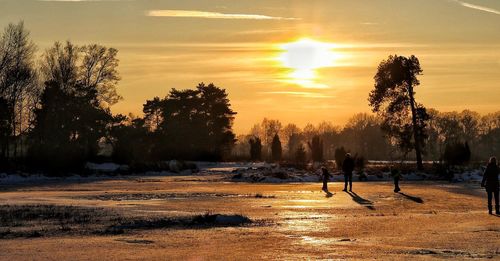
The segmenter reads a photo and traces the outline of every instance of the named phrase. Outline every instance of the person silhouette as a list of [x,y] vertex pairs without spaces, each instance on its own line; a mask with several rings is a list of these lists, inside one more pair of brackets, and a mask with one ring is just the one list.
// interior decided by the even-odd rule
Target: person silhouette
[[399,186],[399,182],[401,178],[401,174],[399,170],[395,168],[392,168],[391,171],[391,176],[393,177],[394,183],[394,192],[396,193],[402,190],[400,188]]
[[485,188],[487,192],[488,202],[488,206],[489,214],[492,214],[492,198],[494,195],[495,201],[495,205],[496,215],[500,215],[499,200],[499,179],[498,177],[499,173],[499,169],[496,157],[491,157],[485,170],[483,174],[482,182],[480,186]]
[[352,173],[354,169],[354,161],[351,156],[350,153],[347,153],[344,160],[342,165],[342,169],[344,173],[344,183],[345,183],[343,191],[347,191],[347,187],[349,183],[349,191],[352,191]]
[[328,171],[326,167],[321,167],[322,174],[322,178],[323,184],[322,189],[324,192],[328,192],[328,181],[331,176],[331,175]]

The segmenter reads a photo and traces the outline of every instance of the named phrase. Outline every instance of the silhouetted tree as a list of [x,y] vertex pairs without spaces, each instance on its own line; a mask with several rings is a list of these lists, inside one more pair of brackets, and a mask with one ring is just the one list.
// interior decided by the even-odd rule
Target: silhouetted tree
[[481,135],[478,139],[478,146],[476,152],[477,156],[483,158],[488,157],[492,155],[500,155],[500,111],[496,112],[485,115],[481,118],[480,123],[480,131]]
[[85,86],[87,88],[94,88],[97,92],[97,96],[100,102],[106,104],[103,106],[109,106],[117,103],[122,97],[116,92],[116,85],[120,79],[117,69],[119,62],[117,58],[118,50],[114,48],[107,48],[107,47],[95,44],[90,44],[81,47],[82,59],[79,70],[81,75],[79,80],[81,85]]
[[320,123],[319,123],[316,129],[323,143],[323,147],[324,158],[327,159],[332,159],[334,158],[334,154],[335,144],[338,144],[340,142],[340,138],[341,128],[338,126],[336,126],[329,122],[324,121]]
[[275,134],[279,133],[281,131],[282,125],[280,121],[271,119],[264,118],[261,124],[261,128],[263,132],[263,136],[260,138],[263,138],[264,145],[268,146],[268,148],[271,147],[273,138]]
[[415,101],[415,93],[414,88],[420,84],[417,76],[422,74],[422,70],[418,59],[414,55],[407,58],[402,56],[392,55],[386,60],[382,61],[375,76],[375,89],[370,93],[369,100],[370,105],[373,111],[378,113],[384,118],[383,128],[390,136],[398,140],[398,143],[401,149],[406,150],[414,149],[416,153],[417,167],[419,170],[423,170],[422,157],[422,149],[425,139],[425,131],[426,123],[429,118],[423,105],[419,104]]
[[3,164],[2,163],[6,161],[7,157],[8,147],[10,135],[12,132],[12,126],[11,122],[12,118],[12,109],[6,99],[0,97],[0,168]]
[[302,134],[304,138],[305,141],[309,141],[312,140],[313,137],[319,134],[317,129],[315,128],[313,124],[309,123],[303,128]]
[[163,121],[163,105],[159,97],[154,97],[153,100],[148,100],[143,106],[143,110],[145,117],[145,123],[149,128],[151,131],[155,131],[159,129]]
[[287,148],[288,146],[288,151],[289,159],[293,160],[294,158],[295,160],[295,155],[297,150],[302,144],[302,136],[298,133],[293,133],[288,139],[288,143]]
[[312,139],[308,144],[311,151],[312,159],[315,162],[321,162],[324,160],[323,155],[323,143],[321,139],[318,135],[316,135],[312,137]]
[[261,160],[262,146],[260,138],[256,137],[249,139],[250,149],[250,156],[252,161],[259,161]]
[[59,42],[55,42],[53,47],[46,50],[43,56],[41,67],[41,71],[45,81],[50,81],[59,85],[61,89],[69,93],[75,93],[93,91],[97,93],[96,97],[101,107],[108,107],[118,102],[121,98],[116,91],[116,85],[120,78],[117,69],[119,60],[117,58],[118,51],[113,48],[109,48],[95,44],[87,45],[80,47],[68,41],[64,46]]
[[[42,95],[41,100],[40,108],[35,111],[35,122],[32,134],[32,145],[30,149],[30,157],[33,163],[38,164],[39,167],[57,170],[82,167],[84,161],[96,156],[98,152],[98,143],[99,139],[106,136],[106,128],[108,124],[112,119],[110,112],[100,107],[96,91],[76,92],[83,95],[77,95],[68,92],[61,88],[60,84],[53,82],[47,82],[46,87]],[[74,86],[75,90],[79,90],[81,86]]]
[[108,106],[117,102],[120,98],[116,93],[115,86],[119,78],[116,68],[118,67],[117,50],[93,44],[81,47],[76,46],[68,41],[64,46],[57,42],[44,53],[41,65],[41,71],[44,78],[46,87],[41,96],[39,109],[35,110],[35,120],[31,138],[30,159],[41,166],[52,169],[64,169],[81,167],[84,161],[97,157],[99,150],[98,142],[109,135],[109,127],[114,122]]
[[451,143],[446,145],[443,157],[444,161],[451,165],[462,165],[468,162],[469,162],[471,156],[471,152],[467,142],[463,143],[459,142],[457,143]]
[[144,119],[140,118],[133,119],[122,115],[118,115],[114,117],[114,124],[111,130],[111,143],[113,147],[113,152],[112,157],[114,162],[123,164],[138,163],[136,162],[142,163],[149,160],[151,145],[151,139],[148,127],[146,125]]
[[[148,122],[156,125],[154,135],[156,141],[153,150],[153,154],[158,160],[171,159],[220,160],[229,153],[235,142],[235,136],[231,129],[235,113],[231,108],[226,91],[212,84],[207,85],[201,83],[194,89],[180,90],[172,89],[167,97],[163,99],[155,99],[147,101],[144,107],[145,118]],[[161,121],[157,124],[156,120]]]
[[438,132],[441,137],[441,142],[444,144],[458,143],[464,138],[462,134],[462,128],[460,125],[460,117],[459,113],[455,112],[447,112],[443,113],[438,113],[436,120],[436,127]]
[[442,146],[440,130],[437,123],[439,119],[440,112],[432,108],[428,110],[429,118],[427,132],[426,149],[426,153],[430,159],[436,160],[441,158],[442,154],[443,147]]
[[242,160],[246,160],[250,159],[250,147],[249,140],[253,137],[250,135],[243,135],[241,134],[236,137],[236,142],[231,151],[231,159],[229,160],[237,160],[235,161]]
[[301,144],[300,144],[295,152],[295,159],[296,163],[300,165],[304,165],[306,162],[306,151],[303,145]]
[[365,169],[366,162],[365,158],[363,156],[356,154],[354,157],[354,164],[355,168],[359,171],[363,171],[364,167]]
[[264,118],[260,125],[259,131],[260,129],[259,138],[260,136],[262,143],[263,141],[263,157],[267,159],[268,158],[272,158],[272,141],[274,137],[275,134],[279,134],[281,132],[282,126],[281,122],[278,120],[276,120]]
[[52,85],[58,85],[60,89],[69,93],[75,92],[73,89],[77,84],[80,73],[78,69],[78,60],[80,59],[79,52],[79,47],[67,41],[65,47],[59,42],[55,42],[53,47],[46,49],[42,59],[41,70],[44,81],[51,82]]
[[471,159],[472,154],[470,148],[468,144],[468,142],[465,142],[463,157],[464,162],[469,162]]
[[18,137],[26,133],[29,127],[31,119],[31,111],[35,105],[38,97],[37,75],[36,72],[34,58],[36,47],[29,37],[29,33],[24,27],[24,23],[20,22],[17,24],[9,24],[0,36],[0,97],[8,103],[10,116],[9,124],[11,124],[9,136],[5,150],[9,149],[9,144],[13,144],[13,156],[17,158],[18,152]]
[[467,141],[471,142],[474,144],[479,135],[479,125],[480,117],[479,113],[468,110],[465,110],[460,113],[460,125],[463,131],[463,139]]
[[281,161],[282,153],[282,149],[280,140],[278,134],[275,134],[275,135],[272,141],[272,147],[271,145],[272,151],[272,159],[274,162],[278,162]]
[[381,119],[366,113],[359,113],[351,117],[346,124],[342,132],[342,140],[338,141],[342,145],[350,148],[353,153],[358,153],[370,159],[386,159],[390,150],[390,145],[387,139],[385,138],[381,128]]
[[290,145],[290,137],[295,134],[299,134],[301,132],[300,128],[297,127],[297,125],[291,123],[284,126],[281,131],[280,140],[286,147],[284,150],[288,151],[288,155],[292,155],[290,158],[294,158],[293,157],[293,154],[295,150],[289,148],[291,147],[287,146]]
[[[487,133],[496,129],[495,118],[487,115],[482,117],[476,112],[465,110],[461,112],[442,112],[432,109],[429,111],[431,120],[429,121],[427,130],[428,134],[427,144],[427,149],[430,153],[431,158],[436,159],[441,158],[447,145],[466,141],[470,147],[471,153],[477,159],[484,158],[493,155],[490,151],[496,147],[493,139],[488,142],[483,143],[488,135]],[[489,117],[491,121],[487,120]]]

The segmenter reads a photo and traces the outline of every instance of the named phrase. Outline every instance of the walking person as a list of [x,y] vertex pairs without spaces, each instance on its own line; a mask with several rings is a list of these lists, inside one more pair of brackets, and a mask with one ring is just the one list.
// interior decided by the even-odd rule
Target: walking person
[[331,175],[328,171],[326,167],[322,167],[321,169],[322,173],[322,178],[323,184],[322,189],[324,192],[328,192],[328,181],[331,176]]
[[344,181],[345,183],[343,191],[347,191],[347,187],[349,183],[349,191],[352,191],[352,176],[354,168],[354,161],[350,153],[347,153],[343,162],[342,169],[344,173]]
[[492,200],[494,195],[495,202],[496,215],[500,215],[499,202],[499,179],[498,177],[499,173],[499,169],[496,157],[491,157],[487,166],[483,174],[483,178],[480,186],[486,188],[488,199],[488,206],[489,214],[492,214]]
[[399,186],[399,182],[401,178],[401,174],[399,170],[395,168],[391,169],[391,176],[393,177],[394,183],[394,192],[397,193],[401,190]]

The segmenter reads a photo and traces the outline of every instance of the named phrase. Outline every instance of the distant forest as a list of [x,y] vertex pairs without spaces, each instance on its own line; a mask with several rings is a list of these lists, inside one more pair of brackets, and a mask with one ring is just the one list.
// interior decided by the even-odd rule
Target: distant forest
[[[308,124],[302,128],[292,123],[283,124],[278,120],[264,118],[261,123],[255,124],[248,134],[237,136],[237,141],[232,152],[233,157],[237,159],[247,159],[251,157],[251,142],[258,140],[262,146],[261,159],[271,160],[273,140],[276,134],[282,146],[282,158],[288,160],[295,160],[298,150],[306,150],[307,159],[312,159],[312,142],[315,137],[322,143],[323,159],[335,159],[335,152],[341,149],[369,160],[415,160],[415,156],[407,151],[401,150],[397,143],[386,134],[383,129],[383,120],[376,115],[365,113],[360,113],[351,117],[344,126],[336,125],[330,122],[325,121],[316,125]],[[424,159],[428,161],[447,161],[458,164],[467,163],[467,161],[484,161],[493,155],[499,155],[500,149],[500,112],[483,115],[473,111],[467,110],[460,112],[441,112],[429,108],[430,119],[426,128],[426,135],[424,151]],[[466,153],[470,153],[468,158]]]
[[441,113],[416,102],[414,88],[419,85],[417,77],[422,71],[416,57],[391,56],[380,64],[375,79],[374,89],[369,95],[368,101],[375,114],[356,114],[342,127],[326,122],[315,125],[309,124],[302,129],[293,124],[284,125],[278,120],[265,119],[246,135],[235,136],[232,126],[236,113],[231,108],[227,92],[213,84],[200,83],[194,89],[172,90],[163,98],[153,97],[143,104],[143,117],[128,115],[113,115],[109,108],[122,99],[115,89],[119,81],[117,50],[97,44],[79,46],[69,42],[56,42],[37,57],[37,48],[21,21],[21,23],[8,25],[0,35],[0,170],[66,171],[83,168],[86,162],[111,161],[122,164],[134,164],[165,161],[173,159],[214,161],[229,160],[255,160],[299,162],[328,160],[350,152],[360,158],[375,160],[390,160],[417,159],[420,168],[422,157],[426,160],[438,160],[453,164],[464,164],[472,160],[482,160],[491,155],[498,155],[500,148],[500,112],[481,116],[471,111]]

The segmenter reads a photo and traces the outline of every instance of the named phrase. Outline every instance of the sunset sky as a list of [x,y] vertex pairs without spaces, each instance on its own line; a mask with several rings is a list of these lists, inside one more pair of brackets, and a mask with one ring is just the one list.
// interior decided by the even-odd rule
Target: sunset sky
[[136,0],[112,1],[0,0],[0,27],[4,27],[9,23],[24,20],[40,53],[56,41],[70,40],[76,44],[99,43],[119,50],[121,80],[117,91],[125,98],[112,108],[113,112],[142,114],[142,104],[155,96],[164,97],[171,88],[193,88],[200,82],[212,82],[228,91],[233,109],[237,112],[234,128],[237,133],[246,133],[253,124],[265,117],[279,119],[284,123],[293,122],[300,126],[325,120],[342,125],[353,113],[369,111],[367,100],[368,93],[373,87],[373,79],[378,63],[390,54],[417,55],[424,71],[416,99],[428,107],[444,111],[470,109],[486,113],[500,110],[500,0],[417,0],[413,1],[379,0],[298,0],[208,1],[196,0],[170,1]]

